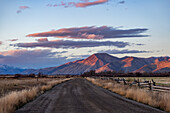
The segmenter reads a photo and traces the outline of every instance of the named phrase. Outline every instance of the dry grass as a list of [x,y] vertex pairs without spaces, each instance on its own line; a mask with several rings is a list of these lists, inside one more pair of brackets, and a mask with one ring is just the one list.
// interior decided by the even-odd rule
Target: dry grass
[[125,85],[118,84],[112,81],[96,79],[92,78],[88,78],[86,79],[97,85],[110,90],[125,97],[142,103],[147,104],[154,107],[162,109],[166,111],[170,112],[170,95],[167,93],[162,93],[152,92],[145,89],[141,89],[137,87],[132,87]]
[[57,79],[59,80],[55,80],[49,81],[45,84],[40,85],[32,87],[33,88],[28,89],[24,89],[20,91],[13,91],[4,96],[0,98],[0,113],[12,113],[20,106],[26,103],[31,100],[32,100],[39,95],[45,91],[50,89],[55,85],[63,82],[68,80],[70,79]]
[[[43,85],[44,85],[48,82],[54,79],[51,78],[39,78],[38,83],[36,79],[37,78],[21,78],[17,79],[7,78],[5,79],[0,79],[0,97],[4,96],[13,91],[19,91],[25,89],[29,89],[36,86]],[[57,78],[53,78],[55,79]]]

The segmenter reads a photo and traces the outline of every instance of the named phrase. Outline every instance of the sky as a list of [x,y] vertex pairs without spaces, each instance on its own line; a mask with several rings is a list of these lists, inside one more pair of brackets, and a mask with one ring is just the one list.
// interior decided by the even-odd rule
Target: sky
[[168,0],[0,0],[0,64],[4,64],[21,68],[40,68],[57,66],[72,61],[86,58],[95,53],[107,53],[117,57],[131,56],[138,57],[151,57],[170,56],[170,50],[169,38],[170,32],[170,1]]

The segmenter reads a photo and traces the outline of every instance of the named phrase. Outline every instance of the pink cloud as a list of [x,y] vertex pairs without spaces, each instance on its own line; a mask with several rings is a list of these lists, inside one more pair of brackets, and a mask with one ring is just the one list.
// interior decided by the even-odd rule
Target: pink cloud
[[[110,0],[92,0],[94,1],[86,0],[80,0],[80,2],[63,2],[63,1],[59,3],[55,4],[47,4],[48,7],[57,7],[62,6],[66,8],[71,7],[83,8],[91,6],[103,4],[109,1]],[[113,1],[116,2],[118,4],[123,4],[126,2],[123,0],[116,0],[118,1]]]
[[40,56],[43,54],[41,53],[46,54],[44,53],[49,53],[49,50],[43,50],[39,49],[33,50],[21,49],[23,50],[12,50],[1,52],[0,51],[0,55],[7,56],[23,56],[27,55]]
[[63,38],[80,39],[97,39],[114,38],[119,38],[136,37],[147,37],[147,35],[143,35],[140,33],[143,33],[147,31],[149,29],[144,28],[126,29],[120,29],[112,27],[106,26],[97,27],[93,26],[88,26],[84,27],[78,27],[66,28],[55,30],[49,31],[47,32],[35,33],[27,35],[27,37],[52,37]]
[[16,41],[19,39],[11,39],[7,41],[13,41],[11,42]]
[[88,1],[90,0],[79,0],[83,2],[77,2],[79,3],[73,2],[64,2],[62,1],[61,3],[57,4],[47,4],[48,7],[53,7],[64,6],[65,8],[70,7],[85,7],[95,5],[102,4],[108,2],[108,0],[98,0],[91,2]]
[[48,41],[48,38],[41,38],[36,40],[39,42],[44,42]]
[[19,9],[27,9],[31,7],[25,6],[20,6]]
[[68,51],[54,52],[49,49],[42,49],[44,50],[39,49],[31,50],[23,49],[21,50],[12,50],[0,52],[0,64],[4,64],[14,66],[25,68],[39,68],[44,67],[55,66],[68,62],[67,57],[62,57],[61,55],[62,53],[66,53]]
[[[10,55],[14,55],[14,54],[19,52],[21,50],[10,50],[8,51],[0,52],[0,55],[6,56]],[[21,51],[26,51],[24,50],[23,50]]]
[[20,5],[19,10],[18,9],[16,13],[18,14],[22,12],[23,10],[31,8],[28,6],[21,6]]
[[76,7],[85,7],[95,5],[102,4],[108,2],[108,0],[97,0],[93,2],[91,2],[87,1],[83,3],[76,3]]
[[29,58],[30,55],[36,57],[43,57],[43,55],[48,56],[48,55],[51,56],[57,54],[65,53],[68,51],[55,52],[51,52],[51,50],[49,49],[45,49],[43,50],[39,49],[31,50],[23,49],[20,49],[16,50],[11,50],[0,52],[0,55],[7,56],[28,56]]

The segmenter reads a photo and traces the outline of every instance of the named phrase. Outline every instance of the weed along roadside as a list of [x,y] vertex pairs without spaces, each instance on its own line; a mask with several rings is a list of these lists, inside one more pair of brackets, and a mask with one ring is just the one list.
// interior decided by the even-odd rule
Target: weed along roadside
[[56,85],[67,81],[72,79],[70,78],[64,78],[66,79],[61,79],[49,81],[44,85],[35,86],[29,89],[24,89],[20,91],[13,91],[6,95],[0,98],[0,113],[11,113],[15,112],[16,109],[23,105],[32,100],[36,97],[48,90],[55,86]]
[[125,97],[136,101],[139,102],[152,106],[156,108],[158,108],[164,110],[168,112],[170,112],[170,97],[169,93],[161,92],[155,92],[145,89],[137,87],[130,86],[126,85],[118,84],[117,82],[113,81],[97,79],[88,77],[89,78],[85,78],[89,81],[98,86],[102,87],[111,91]]

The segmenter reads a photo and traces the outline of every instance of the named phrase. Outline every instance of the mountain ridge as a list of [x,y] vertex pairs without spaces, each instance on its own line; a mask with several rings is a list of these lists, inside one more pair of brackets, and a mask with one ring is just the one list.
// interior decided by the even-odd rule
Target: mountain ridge
[[16,67],[3,64],[0,64],[0,74],[12,74],[21,73],[26,69],[23,69]]
[[40,72],[41,73],[50,75],[65,74],[81,74],[88,71],[92,70],[96,70],[97,74],[98,73],[102,71],[115,71],[134,72],[169,72],[170,68],[170,58],[169,56],[163,57],[156,57],[142,58],[130,56],[127,56],[120,58],[113,56],[110,55],[106,53],[98,53],[94,54],[85,59],[78,60],[71,62],[66,63],[58,66],[53,67],[49,67],[40,69],[27,69],[18,71],[16,72],[20,72],[22,74],[27,74],[34,73],[36,74]]

